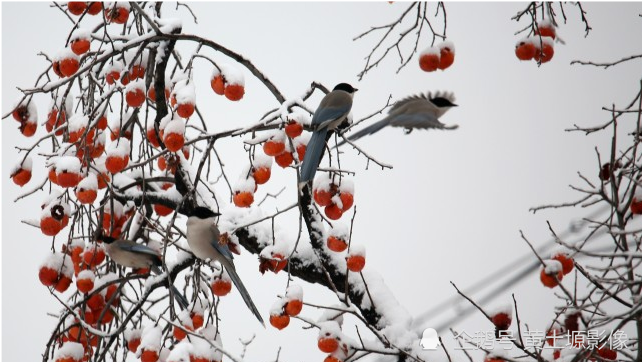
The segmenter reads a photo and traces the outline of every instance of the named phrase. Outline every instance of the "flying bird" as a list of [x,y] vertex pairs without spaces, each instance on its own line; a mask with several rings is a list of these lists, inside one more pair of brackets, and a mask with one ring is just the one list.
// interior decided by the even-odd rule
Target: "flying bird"
[[[444,93],[438,92],[434,94],[429,93],[410,96],[396,102],[390,109],[387,117],[347,137],[351,141],[355,141],[367,135],[371,135],[388,126],[405,128],[407,133],[411,132],[415,129],[432,129],[453,130],[458,128],[458,125],[454,125],[448,126],[440,122],[439,118],[443,116],[450,108],[456,107],[454,94],[445,92]],[[346,142],[345,140],[338,145],[340,146]]]
[[333,91],[329,92],[322,100],[314,114],[311,123],[313,130],[312,136],[307,146],[304,158],[301,167],[300,186],[304,185],[309,181],[313,179],[322,158],[326,143],[334,130],[345,121],[352,107],[354,94],[358,89],[353,88],[350,84],[344,83],[340,83],[334,87]]
[[265,325],[263,320],[258,310],[236,271],[233,261],[233,257],[228,245],[219,243],[220,232],[216,223],[216,216],[220,215],[205,207],[195,207],[188,215],[187,228],[186,236],[188,244],[191,250],[197,258],[204,260],[208,259],[218,261],[226,270],[235,286],[239,291],[244,301],[247,306],[261,323]]
[[[115,263],[125,267],[136,268],[148,268],[157,274],[161,274],[160,266],[162,265],[161,259],[157,252],[149,247],[129,240],[117,239],[107,236],[103,236],[102,240],[105,245],[105,251]],[[175,299],[180,305],[184,309],[188,308],[189,302],[172,284],[171,288]]]

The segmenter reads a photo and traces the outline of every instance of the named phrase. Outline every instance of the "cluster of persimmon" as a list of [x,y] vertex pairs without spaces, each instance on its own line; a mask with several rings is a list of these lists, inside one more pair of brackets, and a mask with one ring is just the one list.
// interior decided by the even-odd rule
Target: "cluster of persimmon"
[[[541,356],[546,360],[561,360],[562,354],[566,346],[572,346],[571,356],[576,356],[577,352],[582,348],[591,349],[591,354],[587,360],[592,361],[600,360],[613,361],[617,360],[617,351],[609,347],[606,342],[596,346],[588,346],[585,336],[581,334],[573,334],[573,330],[578,332],[579,328],[573,329],[567,329],[559,326],[549,330],[546,336],[546,343],[552,347],[544,348],[542,352],[551,352],[550,357]],[[486,355],[484,362],[506,362],[509,360],[502,355],[504,354],[493,351]],[[576,313],[575,317],[570,318],[577,320],[578,316]],[[567,315],[566,320],[570,319]]]
[[192,310],[187,309],[182,311],[178,314],[172,334],[177,341],[183,341],[187,336],[188,332],[193,332],[197,330],[203,326],[204,322],[204,314],[202,309],[192,308]]
[[331,252],[340,253],[346,252],[345,258],[347,269],[353,272],[361,272],[365,266],[365,249],[360,245],[352,245],[348,242],[350,235],[348,228],[344,225],[336,224],[331,228],[326,239],[326,245]]
[[[84,270],[79,273],[77,277],[77,288],[84,290],[84,303],[75,312],[76,316],[72,315],[65,321],[66,329],[58,335],[58,342],[64,345],[68,343],[78,343],[84,348],[84,361],[93,354],[93,348],[97,346],[99,341],[99,336],[95,335],[83,326],[88,325],[94,328],[100,328],[101,325],[107,325],[113,321],[115,314],[115,310],[120,304],[120,298],[117,285],[111,282],[116,279],[115,274],[108,274],[97,280],[92,270]],[[53,254],[60,258],[65,258],[69,261],[69,256],[64,255],[64,253]],[[44,272],[41,268],[41,282],[48,272]],[[64,265],[62,270],[65,270]]]
[[216,65],[210,79],[210,83],[211,87],[216,94],[225,96],[229,100],[234,101],[238,101],[242,99],[245,93],[243,74],[226,64]]
[[110,6],[106,8],[102,5],[110,3],[96,2],[80,2],[70,1],[67,5],[68,11],[72,14],[78,16],[85,14],[94,15],[99,15],[104,7],[104,13],[106,20],[117,24],[125,24],[129,18],[130,7],[127,2],[115,2]]
[[[63,245],[61,252],[55,252],[49,255],[40,266],[38,276],[42,284],[60,293],[66,292],[75,277],[75,286],[82,297],[82,304],[65,323],[65,328],[57,337],[63,349],[61,356],[66,356],[64,346],[70,343],[78,343],[84,350],[83,361],[87,361],[93,354],[93,348],[97,346],[100,337],[90,332],[85,326],[87,325],[100,330],[100,326],[109,324],[113,321],[121,301],[117,284],[113,282],[118,278],[115,274],[109,273],[99,276],[98,269],[102,267],[106,259],[105,252],[99,241],[86,246],[82,239],[74,239],[68,244]],[[190,326],[197,329],[199,319],[198,310],[194,309]],[[108,220],[117,216],[109,214],[107,209],[106,215]],[[138,270],[137,273],[148,274],[149,270]],[[201,326],[203,321],[203,314],[201,311],[200,316]]]
[[[163,346],[164,332],[160,326],[141,328],[128,329],[124,331],[124,336],[128,350],[143,362],[155,362],[159,361],[176,362],[221,362],[224,355],[211,344],[220,344],[220,335],[215,325],[204,322],[203,307],[196,304],[181,312],[178,317],[178,322],[174,326],[172,336],[174,337],[171,343],[175,347],[171,350]],[[189,334],[197,335],[186,338]]]
[[[265,155],[255,154],[250,169],[243,171],[237,183],[233,189],[233,201],[236,207],[250,207],[254,201],[254,195],[260,185],[266,184],[269,180],[272,173],[271,168],[274,160],[280,167],[285,168],[289,166],[293,163],[295,158],[301,162],[304,157],[309,139],[308,135],[303,133],[304,128],[303,122],[299,116],[288,117],[288,121],[284,123],[284,131],[279,131],[270,135],[268,139],[263,143],[263,150]],[[293,145],[294,151],[291,150]]]
[[[60,157],[52,157],[49,163],[48,178],[51,183],[66,188],[76,188],[76,194],[80,203],[89,204],[95,200],[97,188],[105,188],[110,178],[105,169],[105,159],[99,159],[105,151],[105,139],[103,131],[108,125],[104,116],[99,117],[95,125],[90,126],[88,117],[76,115],[71,118],[67,125],[66,114],[72,107],[71,97],[67,97],[67,101],[54,100],[46,125],[47,131],[51,132],[56,129],[55,136],[66,136],[61,140],[66,142],[61,149]],[[27,155],[11,173],[12,180],[19,186],[24,186],[31,178],[32,159]],[[19,105],[14,111],[14,116],[21,118],[24,125],[32,121],[36,122],[36,111],[32,101],[25,105]],[[88,160],[97,159],[90,173],[87,167]],[[55,235],[59,231],[54,228],[48,232],[44,231],[46,235]],[[61,103],[65,103],[65,110],[59,111]],[[70,147],[70,143],[76,146],[75,151]]]
[[[106,188],[113,174],[121,172],[128,166],[130,159],[132,129],[119,130],[119,123],[111,126],[111,143],[105,148],[105,131],[108,126],[106,118],[103,114],[95,122],[90,122],[89,117],[82,115],[73,115],[67,122],[66,115],[73,108],[70,95],[66,101],[55,100],[48,117],[47,126],[48,131],[62,137],[63,143],[58,156],[52,157],[48,164],[48,178],[52,185],[57,185],[65,189],[75,190],[75,195],[79,204],[92,204],[96,200],[98,190]],[[184,135],[185,125],[183,120],[177,117],[167,116],[161,124],[161,132],[168,150],[172,152],[158,158],[159,169],[174,173],[180,159],[177,152],[181,151],[183,157],[189,160],[190,153],[189,148],[184,145]],[[10,175],[15,184],[23,186],[31,180],[32,160],[27,155],[12,171]],[[24,118],[26,124],[37,113],[31,103],[24,107],[19,105],[13,113]],[[56,235],[65,226],[63,221],[57,228],[50,220],[56,216],[43,216],[49,228],[43,228],[43,233],[50,236]],[[154,209],[160,216],[166,216],[174,210],[162,205],[155,205]],[[166,189],[172,184],[163,184],[161,188]],[[64,102],[65,110],[57,111]]]
[[[168,151],[175,153],[182,150],[185,146],[185,141],[186,119],[189,119],[193,114],[195,110],[195,93],[194,84],[191,79],[183,79],[165,88],[165,100],[169,99],[170,104],[174,112],[169,114],[163,118],[158,126],[152,122],[147,123],[146,136],[149,143],[155,148],[160,148],[160,139]],[[127,105],[133,108],[141,108],[147,101],[153,104],[156,102],[156,92],[153,84],[146,92],[144,77],[145,71],[144,67],[141,71],[130,74],[130,77],[134,76],[143,78],[138,80],[129,81],[125,89],[125,97]],[[127,137],[127,129],[124,136]],[[189,150],[183,152],[189,154]]]
[[341,218],[343,214],[353,206],[354,202],[354,186],[352,182],[344,177],[340,177],[340,182],[334,182],[331,176],[325,175],[321,175],[314,181],[313,196],[314,200],[319,206],[324,207],[324,212],[327,217],[332,220],[337,220]]
[[[81,177],[79,160],[74,157],[63,157],[49,170],[49,179],[51,183],[66,188],[75,188],[75,193],[77,200],[80,204],[92,204],[96,199],[98,190],[106,187],[106,177],[97,178],[93,173],[89,173],[85,176]],[[59,190],[54,189],[41,206],[42,210],[40,221],[40,229],[43,234],[49,236],[55,236],[68,224],[71,211],[69,204],[61,199],[62,195]],[[105,234],[115,237],[119,237],[122,229],[129,217],[133,216],[135,209],[132,204],[128,204],[127,210],[116,200],[105,204],[102,222]],[[115,209],[112,216],[111,208],[113,204]]]
[[544,63],[548,62],[553,58],[554,52],[554,41],[556,37],[556,33],[555,28],[551,22],[545,20],[538,23],[533,36],[519,40],[515,48],[515,53],[518,59],[523,61],[534,60],[539,63]]
[[419,54],[419,65],[422,70],[426,72],[435,72],[437,69],[444,70],[450,67],[454,63],[455,51],[454,43],[451,41],[444,41],[436,46],[432,46],[425,49]]
[[303,134],[304,126],[303,122],[297,118],[289,118],[284,124],[284,131],[275,134],[263,144],[263,150],[266,155],[274,158],[274,160],[280,167],[285,168],[291,165],[296,158],[299,162],[303,161],[309,139],[309,134]]
[[[80,60],[79,56],[88,52],[90,48],[90,40],[89,33],[80,30],[70,37],[70,47],[63,50],[54,57],[52,64],[53,71],[60,77],[68,77],[73,75],[80,69]],[[105,18],[108,22],[112,22],[118,24],[125,24],[128,20],[130,9],[129,3],[125,2],[114,2],[111,6],[104,9]],[[95,15],[100,14],[103,9],[103,3],[99,2],[69,2],[67,6],[70,13],[79,16],[84,14]]]
[[541,270],[540,275],[540,279],[543,285],[549,288],[557,287],[565,274],[566,275],[572,271],[574,267],[574,261],[566,251],[555,251],[549,260],[544,260],[544,266]]
[[[348,338],[344,336],[341,330],[341,326],[343,318],[339,311],[329,310],[322,318],[318,324],[319,332],[317,339],[317,346],[320,351],[328,354],[323,362],[343,362],[349,354],[351,345],[347,342]],[[275,328],[281,330],[287,327],[290,323],[291,317],[297,316],[301,312],[303,305],[303,293],[301,287],[297,285],[290,285],[287,289],[285,297],[280,299],[275,302],[270,311],[270,324]]]
[[18,105],[14,107],[14,111],[12,113],[13,118],[20,124],[19,129],[22,134],[27,137],[30,137],[34,135],[37,129],[37,110],[34,103],[30,99],[29,101],[23,102]]
[[[61,137],[60,157],[52,157],[48,165],[50,182],[66,189],[75,187],[75,194],[80,204],[92,204],[96,199],[98,190],[105,188],[114,175],[126,169],[130,162],[134,122],[132,118],[134,109],[142,107],[147,102],[156,103],[155,81],[146,91],[145,84],[149,54],[147,50],[123,53],[122,62],[114,59],[102,65],[95,79],[104,79],[105,83],[122,91],[128,109],[108,123],[106,114],[109,104],[101,102],[84,115],[74,114],[74,96],[70,93],[54,97],[45,123],[47,131]],[[189,160],[189,147],[185,146],[185,121],[195,113],[195,94],[193,81],[179,74],[174,81],[166,79],[165,98],[173,111],[157,125],[152,122],[147,122],[146,138],[151,146],[158,148],[162,145],[170,152],[158,157],[158,166],[161,171],[174,173],[181,160],[179,150]],[[60,77],[76,76],[82,65],[89,59],[92,39],[90,31],[77,27],[68,39],[68,46],[52,58],[52,71]],[[67,10],[75,16],[96,15],[105,16],[108,23],[125,24],[129,18],[130,6],[128,2],[103,3],[99,2],[67,2]],[[211,81],[214,91],[234,101],[240,100],[245,93],[243,73],[228,64],[216,66]],[[14,107],[13,118],[20,123],[20,132],[29,137],[35,134],[38,123],[35,103],[30,96]],[[15,184],[23,186],[31,180],[32,159],[27,155],[20,164],[13,169],[10,176]],[[66,224],[68,217],[51,223],[52,217],[47,217],[48,228],[45,234],[56,235]],[[162,217],[173,213],[173,209],[163,205],[154,205],[155,212]],[[106,144],[106,133],[110,134],[111,144]],[[172,186],[164,183],[163,190]],[[66,145],[75,145],[75,151]],[[76,157],[80,162],[72,161]],[[115,229],[122,225],[115,224]]]
[[303,291],[301,287],[297,285],[291,285],[287,288],[285,297],[277,300],[271,309],[269,321],[272,326],[280,330],[286,328],[290,322],[290,317],[298,316],[302,310],[303,304]]
[[52,287],[57,291],[61,293],[67,290],[73,281],[74,268],[70,258],[61,253],[54,253],[49,255],[41,265],[39,271],[39,279],[42,284],[48,287]]
[[144,59],[139,59],[141,60],[131,62],[130,68],[126,68],[119,62],[115,62],[106,65],[103,69],[102,74],[105,80],[108,85],[113,85],[117,82],[126,87],[132,81],[144,78],[146,69],[144,65]]
[[[62,293],[71,285],[72,279],[75,275],[77,290],[84,294],[87,294],[94,290],[97,285],[95,271],[105,261],[106,255],[104,250],[100,243],[93,244],[89,246],[85,247],[84,242],[76,239],[69,245],[63,245],[61,253],[56,252],[48,256],[41,265],[39,272],[39,278],[42,284],[48,287],[54,287],[55,290]],[[110,285],[106,292],[108,297],[112,295],[115,290],[111,290],[114,285]],[[97,300],[98,296],[93,296],[88,302],[90,306],[93,300]],[[100,303],[93,305],[96,306],[100,305]]]
[[[554,347],[552,356],[554,360],[560,359],[562,347],[570,344],[574,349],[583,348],[588,348],[586,340],[583,335],[572,333],[580,330],[579,323],[581,317],[581,313],[570,309],[565,315],[564,325],[562,327],[557,321],[547,333],[545,342]],[[540,272],[540,279],[543,285],[549,288],[554,288],[559,285],[565,275],[569,274],[574,268],[574,260],[566,250],[557,250],[551,253],[550,259],[544,260],[544,265]],[[617,357],[617,352],[607,346],[605,341],[605,343],[593,349],[593,354],[604,360],[615,360]],[[498,330],[503,330],[507,329],[511,322],[511,315],[506,313],[498,313],[491,316],[493,322]],[[504,362],[505,358],[491,353],[486,357],[485,362]],[[610,179],[610,175],[603,175],[601,171],[600,178],[604,181]],[[557,341],[562,339],[563,334],[568,337],[558,345]],[[608,173],[612,172],[609,165]]]
[[[131,202],[130,202],[125,205],[116,200],[110,200],[104,205],[103,210],[102,220],[103,234],[116,238],[121,237],[122,229],[125,225],[134,215],[136,211],[135,205]],[[97,213],[97,219],[100,219],[100,213]]]
[[[116,118],[107,118],[108,102],[100,103],[84,114],[75,114],[74,95],[68,94],[54,97],[44,124],[47,132],[58,138],[59,150],[47,163],[47,179],[54,188],[42,206],[40,229],[46,236],[57,236],[69,223],[72,207],[95,204],[100,189],[106,189],[116,174],[125,171],[131,162],[134,123],[132,117],[133,110],[157,102],[153,79],[151,87],[145,89],[147,73],[145,57],[124,64],[111,60],[96,77],[123,94],[123,101],[129,109]],[[81,238],[72,238],[70,242],[48,256],[38,271],[39,282],[61,294],[74,284],[82,301],[81,305],[65,323],[57,341],[59,346],[54,356],[56,362],[89,361],[101,338],[91,333],[87,326],[98,329],[111,323],[121,302],[115,274],[101,275],[107,257],[99,239],[88,246]],[[167,83],[163,95],[173,111],[158,124],[147,123],[144,137],[153,148],[165,147],[168,151],[157,157],[159,170],[174,174],[182,158],[189,159],[190,148],[186,146],[185,131],[186,122],[195,112],[194,84],[190,78]],[[272,158],[284,169],[296,160],[303,161],[309,136],[303,133],[305,123],[295,117],[284,122],[282,134],[265,142],[263,148],[267,156],[260,162],[256,157],[251,169],[252,196],[259,184],[264,184],[270,179]],[[68,46],[52,59],[52,71],[61,78],[78,76],[91,53],[91,33],[83,29],[78,29],[70,35]],[[118,237],[136,211],[132,204],[123,205],[115,200],[109,200],[95,215],[104,235]],[[129,3],[69,2],[66,9],[75,16],[104,14],[108,22],[126,25],[130,10]],[[216,67],[211,79],[212,90],[232,101],[239,101],[245,94],[243,76],[229,66]],[[285,328],[292,317],[299,315],[303,306],[301,288],[292,284],[279,302],[278,313],[270,314],[270,324],[279,329]],[[171,334],[176,341],[184,341],[189,334],[205,329],[203,310],[191,308],[178,314]],[[37,132],[38,118],[35,104],[30,97],[14,107],[13,118],[20,123],[20,132],[28,138]],[[336,220],[353,205],[353,192],[346,182],[340,184],[326,205],[326,215]],[[145,362],[158,362],[162,352],[145,344],[140,330],[129,330],[125,333],[128,350]],[[262,250],[260,272],[268,270],[277,273],[288,266],[285,252],[269,247]],[[318,347],[329,354],[326,362],[339,362],[338,351],[347,354],[347,344],[339,345],[339,338],[325,336],[319,339]],[[22,187],[32,178],[32,159],[27,155],[11,173],[12,181]],[[224,273],[212,279],[210,284],[213,295],[222,297],[230,293],[232,286],[229,276]],[[361,271],[365,263],[365,256],[355,247],[355,252],[346,256],[348,269],[355,272]],[[253,201],[245,190],[234,195],[234,203],[240,207],[249,207]],[[167,216],[175,210],[156,203],[153,210],[160,216]],[[190,362],[213,362],[217,360],[190,354]],[[161,183],[160,189],[166,190],[172,187],[172,183]]]
[[[77,291],[85,295],[92,294],[86,302],[95,316],[100,315],[102,323],[109,323],[113,317],[112,310],[105,310],[104,300],[110,300],[115,290],[115,286],[110,286],[102,293],[96,294],[92,292],[99,286],[95,281],[95,271],[106,259],[105,252],[101,245],[99,240],[86,247],[82,239],[73,239],[70,245],[63,244],[61,253],[54,253],[47,257],[39,271],[39,278],[42,284],[48,287],[52,287],[60,293],[65,292],[71,284],[75,274]],[[53,236],[68,224],[70,207],[59,199],[60,193],[55,189],[42,206],[43,212],[40,223],[41,230],[46,235]],[[111,236],[118,237],[127,218],[133,216],[133,206],[124,212],[122,206],[116,202],[116,212],[111,212],[110,206],[106,205],[103,217],[103,227],[106,234],[112,229]],[[116,299],[109,305],[116,306],[120,300]],[[145,274],[149,271],[142,270],[138,272]],[[85,320],[91,324],[89,319]]]

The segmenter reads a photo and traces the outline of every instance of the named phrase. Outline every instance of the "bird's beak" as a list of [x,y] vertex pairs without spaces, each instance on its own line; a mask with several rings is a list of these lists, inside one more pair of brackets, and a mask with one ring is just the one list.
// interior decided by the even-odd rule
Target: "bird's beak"
[[456,104],[452,104],[453,107],[458,107],[458,105]]
[[357,92],[359,89],[354,88],[354,92]]

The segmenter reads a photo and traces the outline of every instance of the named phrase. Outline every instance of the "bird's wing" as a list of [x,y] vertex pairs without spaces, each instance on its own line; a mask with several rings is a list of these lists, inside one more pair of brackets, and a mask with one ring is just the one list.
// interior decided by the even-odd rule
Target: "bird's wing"
[[416,98],[411,99],[407,97],[400,106],[395,109],[390,111],[388,116],[389,124],[394,127],[401,127],[411,129],[453,129],[458,127],[456,126],[447,126],[439,121],[438,116],[438,111],[433,104],[426,99]]
[[412,129],[442,129],[446,126],[438,120],[433,114],[429,113],[416,113],[414,114],[401,114],[394,117],[393,116],[389,124],[394,127],[402,127]]
[[[141,244],[128,240],[119,240],[116,246],[122,250],[133,253],[138,254],[148,255],[154,263],[151,267],[152,271],[157,274],[161,274],[162,270],[160,269],[161,261],[160,257],[157,252],[153,249],[145,245]],[[188,300],[171,284],[172,293],[175,299],[182,308],[182,309],[186,309],[189,304]]]
[[334,121],[343,117],[349,113],[351,107],[328,107],[326,108],[318,108],[314,115],[312,123],[313,125],[317,125],[317,129],[321,129],[325,128]]
[[424,94],[419,94],[413,95],[403,98],[399,100],[390,108],[389,113],[393,113],[406,105],[420,101],[430,105],[430,99],[440,97],[445,98],[451,101],[451,102],[455,102],[455,98],[453,93],[449,92],[436,92],[434,93],[428,92]]
[[429,129],[452,130],[459,128],[458,124],[448,125],[442,123],[433,115],[429,113],[418,113],[416,114],[406,114],[397,116],[392,118],[390,125],[394,127],[401,127],[409,129]]
[[312,124],[318,129],[326,128],[329,124],[336,120],[346,116],[350,112],[352,105],[352,97],[347,92],[339,91],[333,91],[324,97],[314,114],[312,120]]
[[212,240],[211,241],[211,245],[222,255],[228,260],[232,263],[234,258],[229,248],[226,244],[221,244],[219,241],[220,231],[219,231],[217,226],[213,223],[210,227],[212,230],[214,236]]
[[144,254],[152,256],[156,258],[159,258],[158,252],[145,245],[139,244],[132,241],[126,240],[120,240],[117,245],[120,249],[131,252],[139,254]]

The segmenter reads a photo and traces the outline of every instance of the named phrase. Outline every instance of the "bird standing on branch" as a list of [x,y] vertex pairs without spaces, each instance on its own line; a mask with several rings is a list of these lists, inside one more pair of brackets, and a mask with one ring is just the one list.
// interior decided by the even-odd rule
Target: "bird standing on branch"
[[352,107],[354,94],[358,89],[353,88],[350,84],[344,83],[340,83],[329,93],[323,98],[312,119],[311,125],[313,129],[313,134],[307,146],[305,155],[301,166],[301,170],[299,186],[304,186],[308,181],[313,180],[315,174],[323,156],[327,141],[335,129],[345,121]]
[[236,271],[233,261],[233,256],[227,244],[223,244],[219,243],[220,232],[216,223],[216,217],[220,215],[205,207],[197,207],[188,214],[187,229],[187,241],[190,248],[196,257],[202,260],[209,260],[218,261],[226,270],[235,286],[239,291],[245,303],[261,323],[265,325],[263,320],[258,310]]

